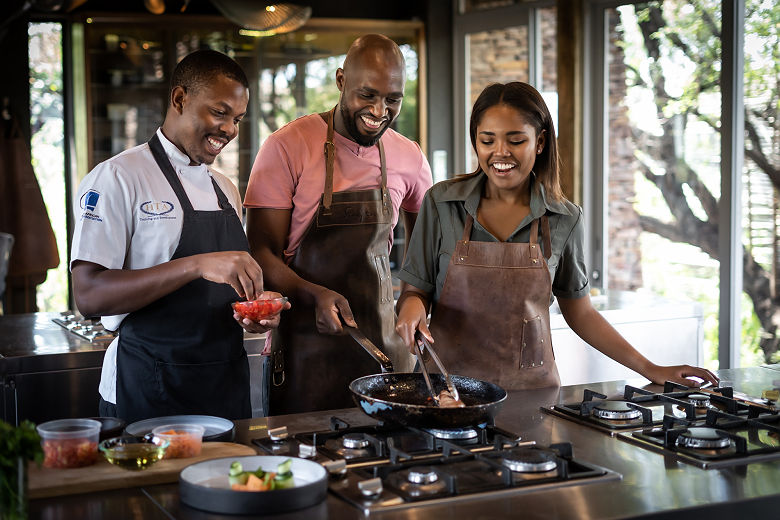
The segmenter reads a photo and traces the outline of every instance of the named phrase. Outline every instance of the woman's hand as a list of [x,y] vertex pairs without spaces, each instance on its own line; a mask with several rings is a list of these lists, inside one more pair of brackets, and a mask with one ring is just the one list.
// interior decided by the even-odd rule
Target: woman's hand
[[[264,333],[279,326],[282,311],[291,308],[290,301],[284,303],[284,305],[280,311],[271,317],[255,322],[247,318],[244,318],[234,311],[233,316],[242,328],[251,333]],[[280,293],[271,291],[263,291],[259,297],[259,299],[269,299],[280,298],[283,296]]]
[[427,326],[427,311],[428,305],[427,298],[422,294],[416,291],[406,290],[399,299],[398,317],[395,329],[397,334],[401,337],[411,353],[415,354],[414,341],[415,334],[419,330],[431,344],[434,340]]
[[653,365],[646,373],[642,374],[654,383],[663,385],[666,381],[670,381],[692,387],[699,387],[702,383],[694,379],[690,379],[693,377],[710,382],[714,385],[718,386],[719,380],[713,373],[706,369],[688,365],[666,366]]

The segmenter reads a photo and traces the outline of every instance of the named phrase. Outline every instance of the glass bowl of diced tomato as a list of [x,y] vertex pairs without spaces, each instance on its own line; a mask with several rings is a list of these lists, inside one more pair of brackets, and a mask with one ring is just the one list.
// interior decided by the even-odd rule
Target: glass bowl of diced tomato
[[157,427],[152,430],[151,435],[153,442],[162,444],[166,442],[169,444],[164,456],[165,459],[176,458],[189,458],[200,454],[202,449],[202,440],[205,430],[204,426],[196,424],[171,424]]
[[48,468],[74,468],[92,465],[96,462],[98,453],[97,447],[101,424],[98,420],[87,419],[61,419],[43,423],[37,426],[37,430],[41,438],[41,443],[44,454],[43,465]]
[[273,317],[281,311],[288,300],[288,297],[280,297],[276,298],[269,298],[235,302],[231,304],[233,308],[242,318],[246,318],[256,322]]

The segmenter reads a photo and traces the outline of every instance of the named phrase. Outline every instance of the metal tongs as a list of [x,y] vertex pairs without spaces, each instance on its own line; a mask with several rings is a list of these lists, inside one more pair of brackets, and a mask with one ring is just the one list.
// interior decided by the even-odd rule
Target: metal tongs
[[428,340],[417,330],[414,343],[417,358],[428,389],[437,405],[440,405],[439,395],[434,390],[423,357],[422,351],[417,340],[421,341],[430,354],[434,362],[444,377],[448,391],[452,397],[454,401],[460,401],[459,393],[452,381],[448,372],[444,367],[435,351]]

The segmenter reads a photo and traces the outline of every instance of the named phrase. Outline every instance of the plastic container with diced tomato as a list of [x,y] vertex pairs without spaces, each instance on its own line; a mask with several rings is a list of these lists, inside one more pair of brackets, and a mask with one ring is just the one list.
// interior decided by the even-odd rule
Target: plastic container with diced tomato
[[98,420],[86,419],[61,419],[43,423],[37,426],[37,430],[40,436],[44,455],[43,466],[50,468],[74,468],[92,465],[96,462],[98,453],[97,447],[101,424]]
[[204,426],[196,424],[171,424],[157,427],[153,429],[151,433],[153,442],[158,443],[168,442],[169,444],[164,456],[165,459],[176,458],[186,458],[195,456],[200,454],[202,449],[202,440],[205,430]]
[[238,302],[232,304],[233,309],[242,317],[257,322],[261,320],[270,318],[281,312],[289,298],[280,296],[279,298],[273,298],[261,299]]

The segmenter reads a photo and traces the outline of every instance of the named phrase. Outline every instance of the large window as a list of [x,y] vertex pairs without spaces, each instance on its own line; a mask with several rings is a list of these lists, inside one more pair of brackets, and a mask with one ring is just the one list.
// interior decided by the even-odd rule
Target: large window
[[780,4],[774,0],[748,0],[746,4],[744,42],[744,155],[742,207],[743,221],[743,240],[745,264],[743,279],[744,294],[743,313],[743,364],[747,365],[778,361],[780,301],[778,282],[780,235],[780,113]]
[[[644,292],[676,300],[692,300],[701,303],[704,315],[705,365],[717,369],[719,348],[737,349],[743,365],[753,365],[777,360],[777,319],[780,309],[776,288],[778,233],[778,113],[778,39],[780,11],[775,1],[747,0],[744,26],[735,29],[745,33],[744,63],[744,140],[739,127],[733,141],[724,124],[733,107],[722,102],[725,72],[723,25],[724,7],[719,0],[693,2],[664,0],[594,10],[593,21],[601,38],[591,49],[602,54],[593,61],[603,65],[603,74],[596,72],[591,76],[597,108],[595,148],[604,151],[593,160],[594,185],[603,186],[603,205],[590,213],[595,216],[593,253],[594,281],[606,289]],[[742,247],[724,257],[723,239],[728,236],[729,204],[722,204],[723,175],[731,175],[722,160],[722,147],[731,141],[744,148]],[[723,287],[740,283],[737,275],[721,280],[721,262],[745,261],[741,273],[744,290],[740,301],[727,304],[742,311],[730,326],[741,327],[741,340],[737,346],[720,337],[723,315]]]
[[65,180],[64,169],[64,113],[62,47],[62,25],[58,23],[31,23],[28,28],[29,42],[30,81],[31,143],[32,163],[55,235],[60,258],[59,267],[48,271],[46,281],[38,287],[36,297],[37,309],[43,312],[62,311],[68,308],[67,245]]

